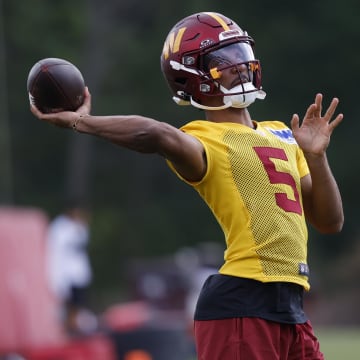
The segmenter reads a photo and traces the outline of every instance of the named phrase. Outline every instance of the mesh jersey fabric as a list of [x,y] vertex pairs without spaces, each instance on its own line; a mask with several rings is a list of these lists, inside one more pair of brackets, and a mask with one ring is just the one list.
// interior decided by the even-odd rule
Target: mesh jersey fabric
[[184,181],[193,187],[205,201],[215,216],[224,233],[227,247],[224,256],[224,265],[218,270],[221,274],[247,278],[265,282],[279,281],[296,283],[309,290],[307,258],[307,245],[308,233],[302,203],[300,179],[309,173],[306,161],[290,130],[284,123],[277,121],[254,122],[256,129],[237,123],[215,123],[203,120],[195,120],[183,126],[181,130],[197,138],[204,146],[208,165],[206,174],[200,182],[188,182],[179,175],[168,160],[169,167]]

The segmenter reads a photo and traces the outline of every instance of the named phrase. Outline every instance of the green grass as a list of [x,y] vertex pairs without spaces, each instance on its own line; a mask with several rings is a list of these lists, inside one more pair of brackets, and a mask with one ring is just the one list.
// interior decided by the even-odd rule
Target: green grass
[[360,328],[334,328],[321,328],[315,329],[315,333],[318,338],[320,342],[321,351],[323,352],[326,360],[353,360],[360,359]]

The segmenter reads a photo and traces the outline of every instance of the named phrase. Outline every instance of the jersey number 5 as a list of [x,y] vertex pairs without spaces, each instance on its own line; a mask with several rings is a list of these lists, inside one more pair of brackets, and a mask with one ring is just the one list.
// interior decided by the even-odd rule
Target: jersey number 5
[[276,170],[274,162],[273,163],[272,158],[281,160],[288,161],[285,151],[283,149],[267,147],[254,147],[254,149],[263,164],[265,169],[267,173],[271,184],[284,184],[288,185],[292,188],[294,195],[295,200],[289,199],[286,193],[275,193],[276,204],[284,210],[288,212],[293,212],[302,215],[302,209],[300,201],[299,195],[294,178],[288,173],[282,172]]

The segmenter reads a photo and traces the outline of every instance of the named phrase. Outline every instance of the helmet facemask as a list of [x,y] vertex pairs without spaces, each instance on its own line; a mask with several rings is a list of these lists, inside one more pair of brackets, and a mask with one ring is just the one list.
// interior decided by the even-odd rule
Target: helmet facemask
[[[204,109],[219,110],[230,107],[241,108],[247,107],[257,99],[264,99],[266,95],[261,89],[261,70],[259,61],[255,59],[251,45],[247,42],[233,42],[231,44],[205,52],[199,57],[200,78],[199,90],[202,100],[206,97],[222,97],[223,104],[218,106],[210,106],[200,103],[196,100],[196,95],[192,96],[190,100],[193,106]],[[238,74],[238,80],[234,80],[230,88],[225,88],[221,83],[222,71],[235,69]],[[209,84],[209,80],[213,85],[211,86],[205,86]]]

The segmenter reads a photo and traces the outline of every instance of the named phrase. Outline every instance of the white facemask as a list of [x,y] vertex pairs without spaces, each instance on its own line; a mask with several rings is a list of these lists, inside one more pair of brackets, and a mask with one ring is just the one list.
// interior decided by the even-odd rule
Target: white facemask
[[[246,108],[251,104],[257,99],[265,99],[266,93],[262,90],[256,90],[252,83],[249,82],[242,85],[241,84],[229,90],[220,85],[221,90],[225,95],[223,101],[224,105],[216,106],[208,106],[200,104],[191,98],[190,99],[190,103],[194,106],[201,109],[208,110],[220,110],[231,107],[238,108]],[[244,91],[252,91],[247,93],[243,94]],[[226,95],[227,94],[235,94],[233,95]]]
[[[246,82],[248,83],[240,84],[228,90],[222,86],[220,86],[221,91],[225,94],[223,101],[226,107],[243,108],[247,107],[251,104],[257,99],[265,99],[266,93],[262,90],[257,90],[251,82]],[[233,95],[225,95],[227,94],[235,94]],[[245,91],[247,93],[242,93]]]

